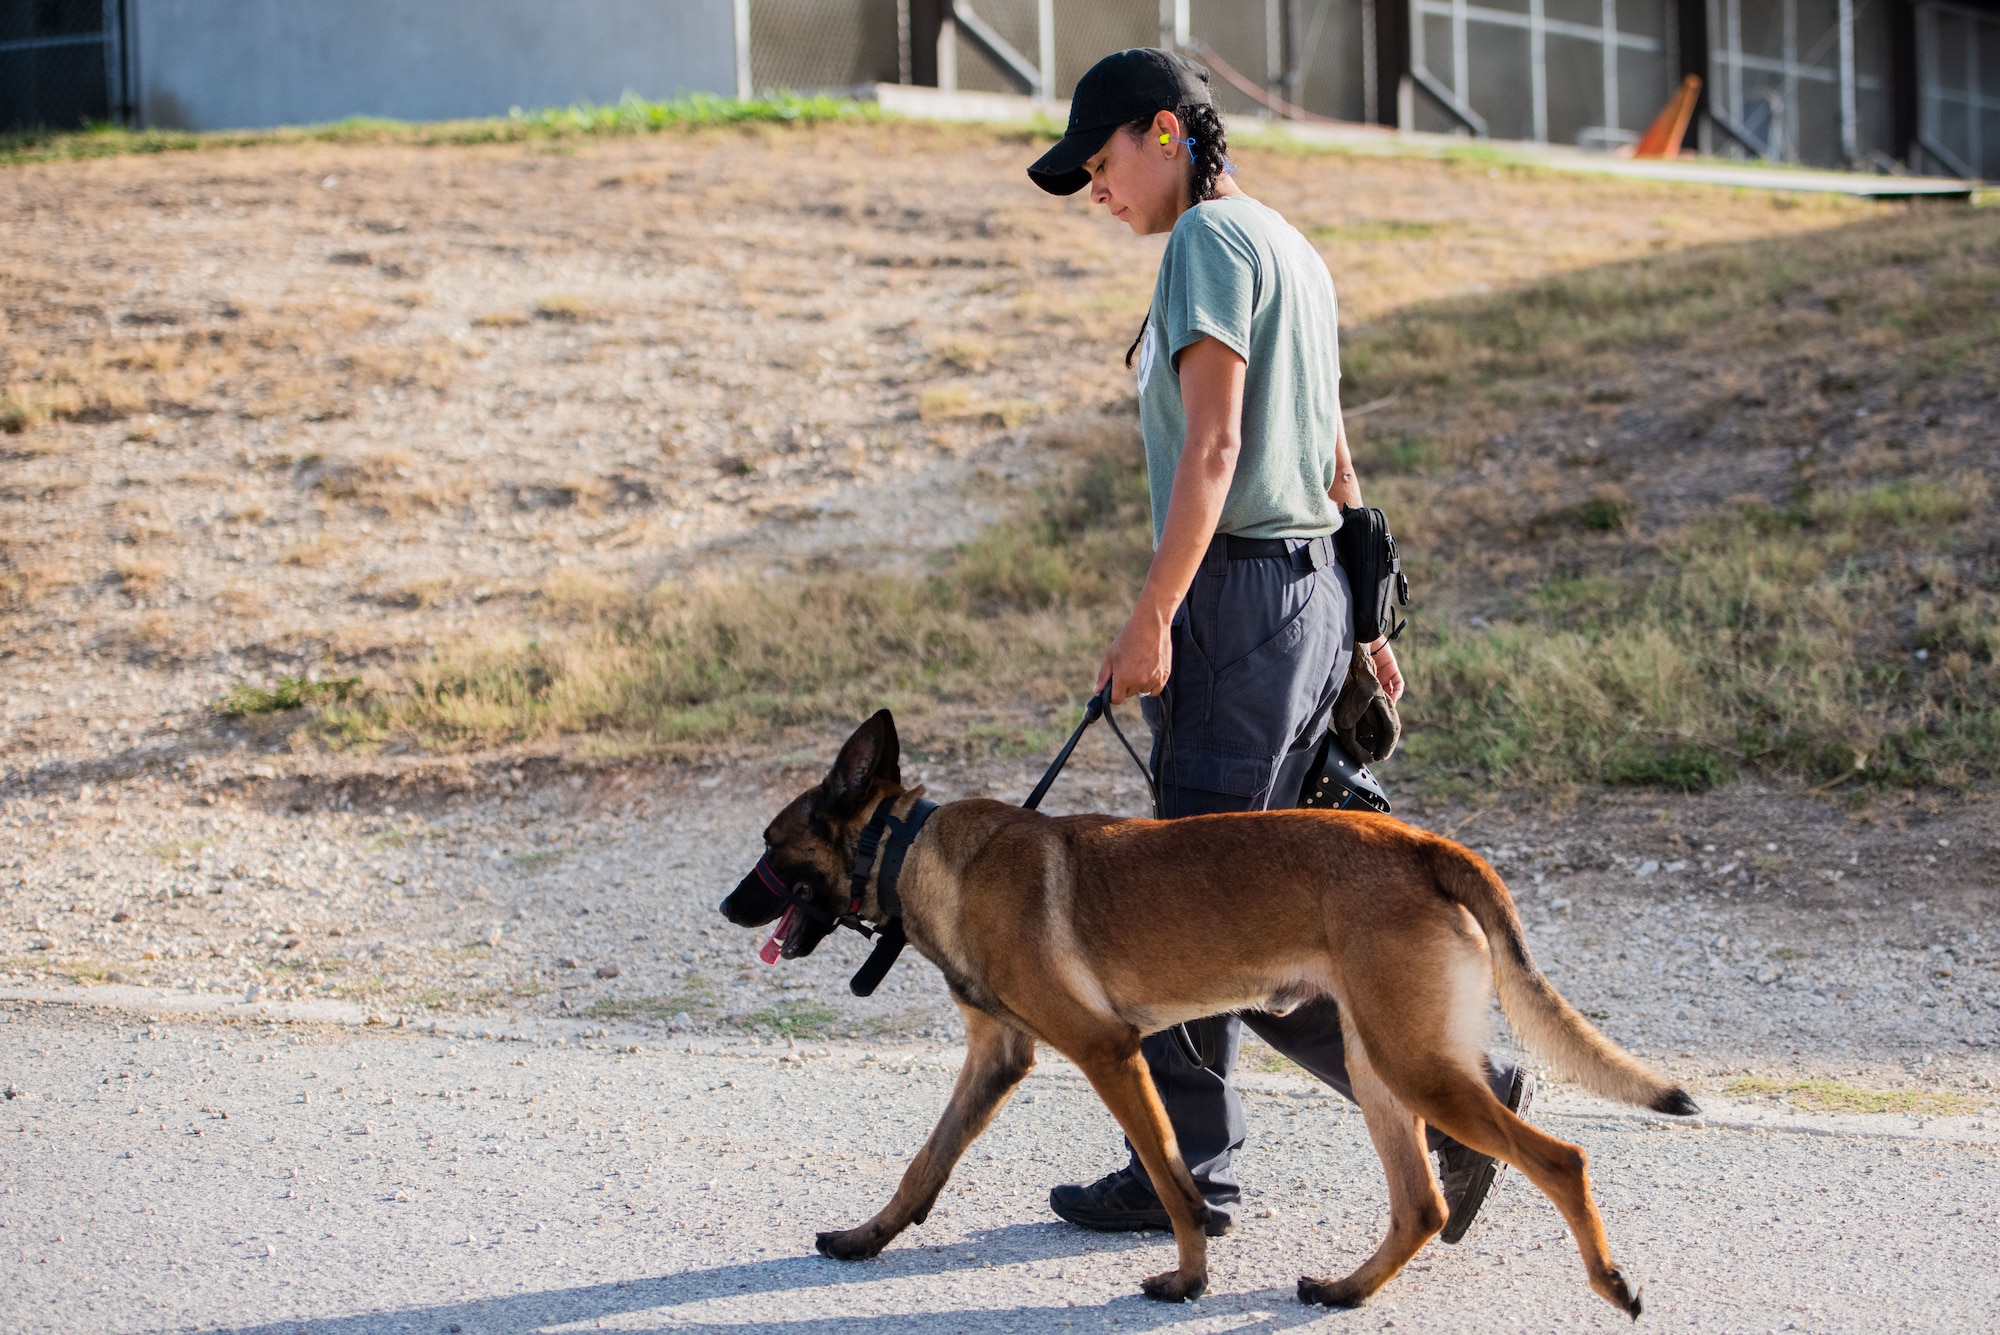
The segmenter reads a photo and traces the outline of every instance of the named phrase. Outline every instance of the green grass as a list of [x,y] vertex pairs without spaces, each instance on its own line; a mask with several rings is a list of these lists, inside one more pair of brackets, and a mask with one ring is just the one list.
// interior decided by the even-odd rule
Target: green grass
[[[1879,516],[1908,513],[1922,487],[1898,481],[1848,492],[1789,516],[1761,506],[1736,505],[1621,554],[1622,571],[1560,576],[1535,589],[1518,619],[1479,631],[1450,618],[1418,617],[1408,654],[1412,760],[1478,781],[1639,783],[1691,789],[1712,788],[1747,766],[1824,781],[1855,771],[1882,784],[1952,783],[1990,772],[2000,734],[2000,598],[1989,585],[1944,577],[1948,554],[1977,550],[1984,482],[1969,475],[1933,489],[1954,499],[1927,526],[1897,534]],[[1915,662],[1896,623],[1912,615],[1960,658]]]
[[217,707],[221,713],[232,716],[258,715],[294,710],[308,706],[345,703],[357,694],[361,684],[359,677],[315,681],[299,676],[289,676],[280,679],[274,686],[267,688],[239,684],[233,687]]
[[684,1011],[694,1016],[713,1011],[715,1004],[713,996],[702,988],[696,987],[680,995],[655,997],[606,997],[593,1002],[584,1013],[589,1017],[620,1020],[633,1019],[663,1022]]
[[873,104],[820,96],[804,97],[779,92],[744,100],[701,94],[665,101],[649,101],[630,94],[607,106],[581,103],[566,107],[513,112],[507,117],[435,122],[405,122],[372,118],[353,118],[319,125],[258,131],[190,132],[166,130],[133,131],[106,125],[71,131],[30,130],[0,134],[0,166],[118,156],[294,143],[458,145],[630,135],[754,123],[806,124],[879,115]]
[[820,1037],[838,1024],[846,1023],[838,1012],[821,1004],[801,999],[789,999],[745,1015],[740,1026],[749,1030],[766,1025],[778,1037]]
[[1445,224],[1433,221],[1382,219],[1338,224],[1310,225],[1303,229],[1309,237],[1317,241],[1375,242],[1426,239],[1436,236],[1445,229]]
[[[1991,404],[2000,379],[1993,300],[2000,287],[2000,225],[1982,212],[1913,209],[1900,216],[1806,237],[1689,253],[1551,278],[1501,296],[1461,298],[1403,312],[1345,340],[1346,394],[1357,400],[1398,392],[1434,406],[1368,422],[1356,451],[1363,478],[1402,536],[1421,600],[1406,653],[1409,774],[1466,786],[1628,783],[1698,790],[1750,769],[1824,783],[1959,786],[1994,774],[2000,747],[2000,564],[1988,537],[1999,523],[1985,444],[1991,425],[1943,426],[1968,404]],[[1743,447],[1792,450],[1788,500],[1730,500],[1665,522],[1655,515],[1676,498],[1598,483],[1596,495],[1555,505],[1479,504],[1530,479],[1496,441],[1547,414],[1575,444],[1553,483],[1566,491],[1611,472],[1596,445],[1579,439],[1606,418],[1605,403],[1647,412],[1660,452],[1691,451],[1725,471]],[[1833,450],[1826,422],[1862,395],[1895,403],[1899,424]]]

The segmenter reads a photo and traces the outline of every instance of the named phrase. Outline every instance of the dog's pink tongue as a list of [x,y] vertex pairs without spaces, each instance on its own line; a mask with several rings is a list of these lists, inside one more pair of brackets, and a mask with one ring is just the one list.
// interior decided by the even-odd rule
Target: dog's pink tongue
[[783,942],[796,912],[796,905],[787,908],[770,937],[759,950],[759,958],[768,965],[777,963],[780,957]]

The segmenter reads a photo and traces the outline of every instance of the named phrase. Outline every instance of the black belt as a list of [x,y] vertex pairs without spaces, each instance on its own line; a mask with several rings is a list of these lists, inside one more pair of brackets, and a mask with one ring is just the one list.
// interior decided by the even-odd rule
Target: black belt
[[1271,559],[1276,558],[1291,560],[1296,570],[1317,570],[1332,564],[1334,559],[1332,534],[1306,539],[1259,539],[1230,534],[1218,534],[1211,545],[1211,553],[1219,543],[1227,560]]

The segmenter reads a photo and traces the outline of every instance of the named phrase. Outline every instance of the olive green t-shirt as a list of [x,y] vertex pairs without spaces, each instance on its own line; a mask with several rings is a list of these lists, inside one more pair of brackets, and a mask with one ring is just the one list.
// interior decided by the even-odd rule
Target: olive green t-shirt
[[1137,363],[1140,415],[1147,459],[1156,545],[1163,530],[1186,427],[1177,362],[1183,349],[1211,336],[1241,355],[1246,362],[1241,451],[1217,531],[1255,538],[1307,537],[1330,533],[1340,526],[1338,506],[1328,497],[1335,475],[1339,375],[1336,295],[1327,267],[1308,241],[1276,211],[1242,194],[1201,203],[1183,213],[1173,229],[1162,260]]

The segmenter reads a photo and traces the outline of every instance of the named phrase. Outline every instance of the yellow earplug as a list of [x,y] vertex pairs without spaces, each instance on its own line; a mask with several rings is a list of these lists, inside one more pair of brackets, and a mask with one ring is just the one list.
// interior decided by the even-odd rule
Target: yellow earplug
[[1166,133],[1162,133],[1159,139],[1159,143],[1164,146],[1173,142],[1172,136]]

